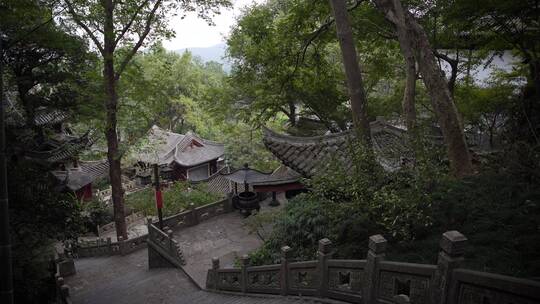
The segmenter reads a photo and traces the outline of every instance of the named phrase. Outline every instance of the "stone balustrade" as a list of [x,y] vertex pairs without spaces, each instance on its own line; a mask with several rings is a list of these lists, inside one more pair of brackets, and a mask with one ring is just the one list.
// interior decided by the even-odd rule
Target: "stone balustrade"
[[147,242],[148,244],[149,268],[167,267],[171,266],[179,268],[185,264],[182,251],[178,243],[174,238],[172,230],[165,226],[163,230],[161,230],[152,223],[150,218],[148,221],[148,238]]
[[106,239],[99,238],[93,241],[88,241],[78,242],[73,245],[73,256],[77,258],[118,255],[125,255],[142,248],[146,247],[147,234],[125,240],[123,240],[121,236],[117,242],[112,242],[110,237]]
[[387,241],[380,234],[369,237],[369,247],[366,260],[348,260],[332,259],[332,243],[327,239],[320,240],[316,260],[310,261],[292,262],[290,254],[291,250],[287,245],[282,248],[281,263],[275,265],[249,266],[249,260],[247,256],[242,257],[240,261],[241,268],[221,269],[217,258],[212,259],[212,266],[207,275],[207,289],[248,293],[259,293],[317,297],[334,299],[354,303],[376,304],[381,303],[448,304],[487,304],[491,303],[510,304],[525,304],[540,303],[540,282],[459,268],[461,267],[467,238],[457,231],[448,231],[442,235],[437,265],[420,264],[385,261]]
[[[125,240],[120,240],[112,243],[111,238],[100,238],[90,241],[83,241],[75,243],[70,249],[73,253],[74,257],[78,258],[102,256],[121,255],[125,255],[142,248],[145,248],[148,237],[148,233],[138,237]],[[163,225],[171,229],[177,230],[181,228],[192,226],[216,216],[233,211],[231,196],[213,203],[197,207],[190,203],[190,209],[168,217],[163,219]],[[125,218],[127,222],[131,223],[141,218],[143,216],[137,212]],[[110,229],[114,229],[114,223],[110,223],[99,228],[104,232]]]
[[[129,225],[145,217],[144,216],[143,214],[139,212],[135,212],[125,217],[126,225]],[[115,225],[114,221],[109,223],[101,226],[98,226],[98,235],[101,235],[111,231],[115,231]]]
[[51,262],[53,266],[54,283],[56,296],[56,303],[65,304],[71,304],[72,302],[70,295],[70,289],[68,285],[64,281],[64,276],[67,276],[75,274],[75,269],[72,258],[63,254],[56,254]]

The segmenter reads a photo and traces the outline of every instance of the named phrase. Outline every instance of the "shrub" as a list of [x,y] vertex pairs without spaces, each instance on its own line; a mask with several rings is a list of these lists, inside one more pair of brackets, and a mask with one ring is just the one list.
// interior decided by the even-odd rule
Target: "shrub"
[[[175,182],[171,187],[163,190],[163,199],[164,203],[163,212],[164,216],[168,216],[176,214],[188,208],[190,203],[192,203],[196,206],[199,206],[215,202],[223,198],[222,195],[210,192],[204,184],[191,185],[187,182]],[[156,215],[155,193],[153,188],[147,188],[131,194],[125,197],[126,205],[131,208],[136,212],[141,212],[145,215]]]
[[262,247],[251,255],[254,264],[278,262],[280,246],[289,245],[297,259],[314,259],[318,240],[324,237],[331,239],[337,248],[337,258],[365,259],[368,236],[382,233],[390,242],[388,258],[406,262],[435,263],[439,248],[438,243],[443,232],[450,230],[458,230],[469,238],[464,266],[474,269],[516,276],[540,277],[540,180],[540,147],[525,147],[520,144],[498,155],[484,160],[478,175],[459,180],[448,177],[444,161],[436,151],[420,150],[417,154],[417,165],[413,168],[406,168],[393,172],[385,172],[375,165],[373,157],[356,145],[351,169],[347,173],[342,169],[334,167],[315,177],[309,182],[310,192],[293,198],[277,218],[273,231]]

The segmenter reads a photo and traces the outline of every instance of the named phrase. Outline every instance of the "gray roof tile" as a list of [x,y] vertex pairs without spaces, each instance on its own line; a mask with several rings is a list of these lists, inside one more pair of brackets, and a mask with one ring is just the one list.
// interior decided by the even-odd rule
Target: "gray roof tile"
[[[332,162],[336,160],[347,168],[349,168],[351,159],[350,150],[350,145],[354,137],[354,133],[350,131],[320,136],[306,137],[299,137],[279,134],[265,128],[263,140],[267,148],[284,164],[293,170],[307,177],[311,177],[317,172],[323,170]],[[402,157],[406,157],[410,156],[410,150],[407,145],[405,135],[406,131],[392,126],[381,121],[376,121],[371,123],[371,129],[373,146],[378,162],[387,170],[394,170],[400,167]]]

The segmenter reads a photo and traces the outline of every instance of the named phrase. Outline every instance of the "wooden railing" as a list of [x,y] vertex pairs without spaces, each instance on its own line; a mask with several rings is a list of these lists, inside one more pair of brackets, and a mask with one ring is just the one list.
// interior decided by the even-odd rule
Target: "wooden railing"
[[369,237],[369,248],[366,260],[343,260],[331,259],[333,253],[331,243],[328,239],[319,240],[318,259],[313,261],[291,262],[291,247],[285,246],[281,249],[281,263],[275,265],[249,266],[249,257],[243,256],[240,260],[240,268],[228,269],[221,269],[217,258],[212,259],[212,266],[207,275],[207,289],[249,293],[260,293],[317,297],[335,299],[354,303],[470,304],[501,303],[525,304],[540,303],[540,282],[469,270],[460,268],[467,239],[458,231],[450,231],[443,234],[440,244],[441,249],[437,265],[417,264],[386,261],[385,256],[387,242],[380,234]]

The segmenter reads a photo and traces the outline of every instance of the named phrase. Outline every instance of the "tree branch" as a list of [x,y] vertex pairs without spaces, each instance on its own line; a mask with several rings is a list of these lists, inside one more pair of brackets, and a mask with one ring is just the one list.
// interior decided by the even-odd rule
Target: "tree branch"
[[143,34],[139,36],[139,40],[129,53],[126,56],[119,67],[115,75],[115,79],[118,80],[132,58],[138,50],[142,45],[145,39],[150,32],[152,23],[156,12],[163,0],[157,0],[154,5],[150,14],[146,21],[145,28]]
[[74,21],[81,27],[82,27],[89,36],[96,46],[102,55],[104,56],[104,49],[102,45],[100,44],[98,39],[86,24],[80,20],[80,16],[76,13],[72,5],[69,0],[65,0],[66,3],[68,7],[68,9]]
[[130,20],[124,27],[121,32],[117,37],[114,43],[115,48],[116,46],[123,37],[125,34],[129,29],[133,23],[139,13],[142,9],[149,1],[150,0],[145,0],[138,6],[136,10],[132,16]]
[[[291,74],[286,79],[282,84],[280,90],[280,95],[283,90],[287,82],[292,78],[293,78],[297,71],[300,63],[304,62],[306,53],[308,48],[313,42],[317,38],[329,28],[335,21],[335,19],[331,17],[328,17],[327,21],[323,24],[315,31],[310,34],[310,36],[303,45],[302,50],[297,53],[295,64],[294,68]],[[357,0],[354,5],[348,8],[347,11],[349,12],[357,8],[361,3],[366,0]]]

